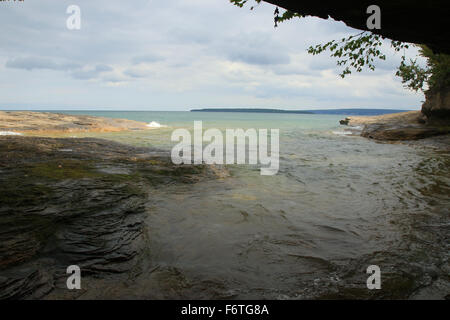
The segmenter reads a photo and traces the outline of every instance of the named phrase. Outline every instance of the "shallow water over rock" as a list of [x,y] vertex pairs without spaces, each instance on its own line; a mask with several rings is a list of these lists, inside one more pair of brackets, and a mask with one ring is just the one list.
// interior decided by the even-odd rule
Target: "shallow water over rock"
[[[392,144],[378,143],[359,137],[332,134],[336,127],[318,122],[310,126],[300,126],[289,119],[274,125],[261,122],[233,123],[245,127],[281,127],[280,146],[280,170],[276,176],[261,176],[258,166],[234,165],[219,174],[212,169],[178,172],[162,161],[169,151],[171,128],[162,129],[149,138],[147,133],[106,134],[101,136],[137,146],[150,146],[160,148],[155,159],[145,159],[145,148],[135,147],[113,151],[115,155],[82,170],[99,181],[95,190],[80,194],[90,205],[101,199],[120,199],[120,186],[124,179],[144,178],[134,202],[123,200],[123,206],[113,206],[121,213],[106,217],[99,211],[90,219],[63,227],[68,246],[67,255],[83,262],[73,249],[80,237],[93,247],[83,245],[82,250],[88,253],[95,252],[84,267],[87,271],[80,292],[69,292],[64,288],[66,276],[62,271],[60,277],[49,275],[46,268],[15,271],[20,277],[22,292],[34,288],[23,297],[68,298],[145,298],[288,299],[333,298],[446,298],[450,292],[449,251],[450,158],[448,152],[430,148],[425,144]],[[107,147],[109,143],[87,139],[85,149],[72,145],[59,145],[54,148],[70,148],[74,152],[58,152],[75,160],[94,155],[87,151]],[[379,265],[382,276],[382,290],[368,290],[366,285],[368,265]],[[99,239],[82,234],[85,228],[102,231]],[[41,148],[48,151],[41,159],[54,158],[53,148],[43,143]],[[133,202],[139,213],[129,216],[125,212]],[[11,280],[1,271],[0,286],[7,282],[12,289]],[[115,176],[114,181],[100,183],[105,176]],[[76,169],[68,173],[77,180],[80,174]],[[31,208],[43,208],[26,198]],[[54,261],[43,259],[45,266],[56,265]],[[66,189],[87,187],[67,184]],[[108,245],[96,247],[102,238]],[[116,160],[131,156],[133,161]],[[44,195],[47,191],[31,189]],[[49,170],[41,170],[40,174],[46,175]],[[49,259],[59,256],[50,254]],[[2,173],[9,170],[3,166]]]
[[[83,277],[102,278],[132,279],[141,266],[144,254],[148,249],[144,222],[146,205],[154,188],[173,183],[193,183],[202,172],[204,167],[174,166],[167,157],[162,158],[153,155],[150,150],[136,148],[102,140],[89,139],[1,138],[0,145],[2,152],[0,186],[0,258],[0,299],[15,298],[41,298],[49,294],[58,297],[68,290],[65,286],[66,268],[70,265],[78,265],[83,273]],[[57,148],[70,146],[75,151],[69,155],[61,156]]]

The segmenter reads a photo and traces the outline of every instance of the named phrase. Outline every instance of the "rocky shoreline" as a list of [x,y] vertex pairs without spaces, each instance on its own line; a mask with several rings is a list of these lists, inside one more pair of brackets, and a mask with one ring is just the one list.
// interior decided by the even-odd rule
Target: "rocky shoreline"
[[[347,117],[339,122],[342,125],[348,126],[350,131],[358,131],[362,137],[368,138],[381,141],[405,141],[416,140],[439,136],[448,136],[450,132],[450,126],[432,124],[428,124],[426,120],[420,111],[409,111],[411,112],[406,112],[376,116],[355,116]],[[360,128],[362,130],[352,130],[352,127]]]
[[[152,195],[175,184],[193,184],[212,179],[219,179],[227,176],[227,172],[221,167],[182,165],[174,165],[167,153],[154,149],[135,147],[97,138],[52,138],[35,136],[43,133],[57,132],[139,130],[148,129],[147,124],[133,121],[58,114],[26,112],[0,112],[0,129],[33,136],[0,135],[0,239],[0,299],[63,299],[88,298],[85,290],[68,291],[66,287],[66,268],[74,264],[80,266],[83,271],[83,284],[97,288],[93,292],[101,293],[111,283],[132,281],[140,276],[144,270],[152,272],[152,262],[147,251],[149,231],[144,221]],[[343,120],[347,126],[362,126],[362,136],[379,140],[409,140],[425,136],[433,137],[420,140],[429,146],[439,140],[442,145],[450,146],[449,135],[444,133],[442,128],[430,127],[420,123],[417,112],[375,117],[350,117]],[[391,139],[396,135],[402,139]]]
[[107,118],[82,115],[71,115],[58,113],[44,112],[14,111],[0,111],[0,132],[5,132],[23,134],[32,134],[37,135],[42,134],[53,133],[100,132],[113,132],[129,130],[147,130],[152,129],[146,123],[132,120]]
[[66,281],[66,268],[73,264],[81,266],[85,278],[113,279],[123,277],[131,278],[138,273],[143,264],[151,262],[146,260],[145,244],[147,240],[144,230],[145,205],[151,200],[152,191],[177,183],[190,184],[207,179],[214,179],[218,177],[217,171],[205,166],[174,165],[168,156],[156,150],[133,147],[105,140],[89,138],[77,139],[68,138],[62,139],[37,137],[3,136],[0,140],[0,255],[0,299],[34,299],[46,297],[51,292],[53,298],[67,298]]

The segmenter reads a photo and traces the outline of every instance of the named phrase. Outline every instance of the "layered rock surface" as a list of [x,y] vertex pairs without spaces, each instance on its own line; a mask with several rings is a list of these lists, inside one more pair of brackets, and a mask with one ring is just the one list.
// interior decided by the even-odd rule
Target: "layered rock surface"
[[450,86],[445,88],[441,88],[438,90],[432,90],[426,93],[426,100],[422,106],[422,113],[426,116],[429,123],[437,125],[450,125]]
[[49,138],[4,136],[0,138],[0,233],[0,299],[17,299],[42,298],[54,289],[65,287],[66,269],[69,265],[77,265],[81,267],[84,277],[106,278],[126,276],[131,277],[138,272],[145,255],[146,235],[143,224],[145,204],[151,200],[152,190],[163,188],[173,183],[194,183],[202,179],[215,178],[216,173],[203,166],[173,165],[168,156],[143,148],[137,148],[99,139],[55,139]]
[[10,131],[20,133],[50,133],[73,132],[111,132],[129,130],[146,130],[150,129],[146,123],[131,120],[107,118],[82,115],[72,115],[56,113],[42,112],[16,111],[0,111],[0,131]]
[[432,124],[428,123],[420,111],[412,111],[402,113],[389,114],[378,116],[354,116],[348,117],[340,121],[341,125],[346,125],[354,127],[362,127],[361,136],[377,140],[397,141],[408,140],[416,140],[436,136],[450,134],[450,126]]

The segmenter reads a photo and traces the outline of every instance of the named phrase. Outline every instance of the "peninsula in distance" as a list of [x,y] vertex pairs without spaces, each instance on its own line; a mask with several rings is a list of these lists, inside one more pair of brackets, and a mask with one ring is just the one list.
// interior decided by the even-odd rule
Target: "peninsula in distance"
[[191,112],[229,112],[252,113],[276,113],[299,114],[321,114],[344,115],[379,115],[397,113],[408,111],[410,110],[384,109],[360,109],[356,108],[342,109],[331,109],[309,110],[289,110],[277,109],[255,108],[207,108],[203,109],[192,109]]

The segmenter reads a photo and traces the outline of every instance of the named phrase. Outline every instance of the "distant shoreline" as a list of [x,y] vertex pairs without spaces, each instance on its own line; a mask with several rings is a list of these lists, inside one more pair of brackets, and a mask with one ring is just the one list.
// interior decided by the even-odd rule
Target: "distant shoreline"
[[384,109],[332,109],[310,110],[291,110],[275,109],[253,108],[207,108],[203,109],[193,109],[189,112],[226,112],[249,113],[269,113],[292,114],[319,114],[342,115],[351,115],[355,116],[362,115],[368,116],[375,115],[380,115],[397,113],[411,111],[413,110]]

